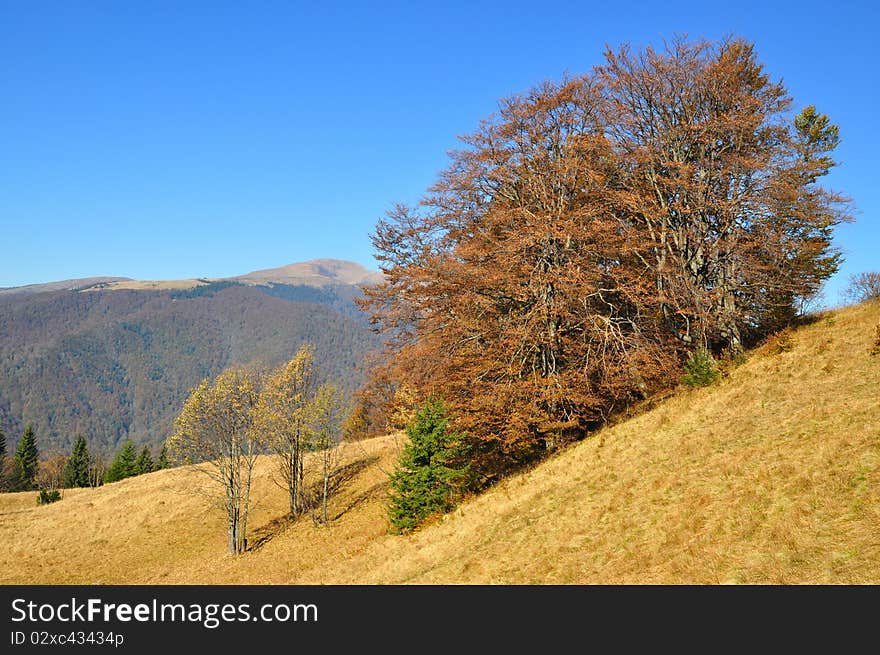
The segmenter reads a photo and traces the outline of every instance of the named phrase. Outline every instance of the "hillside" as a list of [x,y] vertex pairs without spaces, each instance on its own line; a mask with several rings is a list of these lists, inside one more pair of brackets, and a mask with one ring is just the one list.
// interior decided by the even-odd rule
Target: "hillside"
[[378,343],[353,301],[360,291],[358,286],[341,283],[321,286],[267,282],[259,285],[230,280],[209,282],[199,281],[188,287],[178,280],[136,289],[113,287],[134,282],[91,282],[85,289],[0,294],[0,425],[13,445],[27,424],[33,422],[42,452],[58,449],[67,453],[78,432],[86,436],[92,448],[112,452],[125,438],[157,447],[164,439],[189,390],[204,377],[213,376],[229,365],[257,362],[275,365],[291,357],[304,341],[315,344],[317,364],[322,378],[336,380],[349,392],[361,382],[363,356]]
[[387,473],[392,467],[401,442],[394,435],[348,446],[349,478],[343,482],[331,512],[336,518],[330,528],[316,528],[307,519],[291,526],[283,521],[284,494],[269,481],[269,461],[260,462],[252,537],[258,547],[238,559],[226,555],[221,513],[211,507],[206,478],[191,468],[163,471],[90,490],[68,491],[62,503],[36,508],[33,493],[0,495],[0,583],[865,583],[880,584],[880,358],[867,355],[880,319],[880,303],[849,308],[822,317],[794,334],[794,347],[785,353],[762,347],[715,388],[680,391],[644,413],[606,429],[523,474],[512,477],[410,537],[389,536],[384,515]]
[[79,278],[41,284],[34,284],[16,287],[0,288],[0,296],[4,295],[23,294],[32,294],[66,290],[69,291],[80,290],[95,286],[107,286],[112,284],[128,282],[128,278],[108,277],[92,277],[90,278]]

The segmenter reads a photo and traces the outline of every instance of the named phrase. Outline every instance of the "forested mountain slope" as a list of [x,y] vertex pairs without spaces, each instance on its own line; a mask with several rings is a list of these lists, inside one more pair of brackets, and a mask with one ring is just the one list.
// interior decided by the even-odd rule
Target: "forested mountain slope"
[[347,283],[318,286],[267,283],[256,285],[226,280],[200,283],[188,288],[147,289],[103,288],[0,295],[0,426],[14,443],[27,423],[34,423],[41,451],[68,451],[78,433],[85,435],[93,449],[111,451],[126,438],[156,446],[169,434],[173,419],[190,389],[204,377],[215,375],[227,365],[263,362],[273,366],[292,356],[303,342],[313,342],[321,377],[337,381],[349,391],[360,383],[362,357],[377,342],[352,300],[360,289]]

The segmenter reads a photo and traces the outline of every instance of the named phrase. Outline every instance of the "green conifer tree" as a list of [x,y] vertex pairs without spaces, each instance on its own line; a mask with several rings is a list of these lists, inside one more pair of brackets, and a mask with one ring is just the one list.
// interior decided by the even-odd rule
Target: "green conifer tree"
[[693,387],[708,386],[716,382],[720,377],[720,372],[714,359],[708,350],[704,348],[699,348],[690,355],[684,366],[685,373],[683,380],[686,384]]
[[141,451],[134,465],[134,475],[139,475],[152,472],[154,468],[152,457],[148,446],[145,445]]
[[15,469],[14,489],[19,490],[31,490],[36,488],[36,476],[38,468],[38,462],[39,452],[36,443],[35,433],[32,425],[28,425],[25,430],[21,439],[18,444],[14,457]]
[[85,438],[81,435],[78,435],[70,457],[67,461],[63,474],[63,488],[86,487],[90,486],[90,478],[89,474],[90,464],[90,456]]
[[135,469],[136,461],[137,457],[134,445],[131,440],[127,440],[119,452],[105,475],[104,481],[109,483],[121,480],[136,474]]
[[167,448],[165,444],[163,444],[158,458],[155,466],[156,470],[169,469],[170,465],[167,454]]
[[0,468],[7,454],[7,445],[5,433],[3,431],[0,427]]
[[462,435],[448,432],[448,420],[443,402],[432,398],[421,408],[405,430],[411,441],[406,445],[391,479],[392,494],[389,515],[392,524],[398,531],[405,532],[411,531],[432,515],[448,511],[454,507],[457,495],[466,479],[467,472],[462,449]]

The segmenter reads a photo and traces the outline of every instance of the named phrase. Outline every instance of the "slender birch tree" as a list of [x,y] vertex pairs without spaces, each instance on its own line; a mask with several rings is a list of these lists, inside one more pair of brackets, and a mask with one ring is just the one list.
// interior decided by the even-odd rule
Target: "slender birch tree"
[[303,345],[290,361],[267,376],[256,406],[255,417],[256,425],[267,447],[276,457],[278,464],[278,484],[287,491],[290,517],[296,517],[306,510],[307,501],[304,484],[304,459],[306,452],[312,449],[311,409],[310,405],[315,391],[314,351],[312,345]]
[[313,425],[314,443],[320,466],[321,485],[320,518],[322,523],[328,524],[328,500],[332,492],[331,483],[342,456],[342,444],[340,436],[344,410],[341,401],[340,389],[335,385],[331,384],[324,384],[318,388],[311,404]]
[[247,528],[253,470],[261,447],[259,433],[254,426],[254,412],[259,396],[259,379],[256,373],[242,369],[232,368],[221,373],[214,381],[204,380],[192,391],[175,423],[175,431],[168,443],[169,456],[177,462],[185,464],[204,464],[198,468],[223,487],[228,531],[228,551],[234,555],[247,551]]

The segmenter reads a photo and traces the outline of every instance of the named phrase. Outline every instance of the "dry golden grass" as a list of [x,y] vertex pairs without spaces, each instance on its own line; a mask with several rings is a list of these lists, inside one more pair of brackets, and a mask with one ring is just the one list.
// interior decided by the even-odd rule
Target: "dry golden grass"
[[84,291],[129,290],[184,290],[202,286],[207,283],[200,280],[194,279],[188,279],[186,280],[129,280],[110,282],[100,288],[96,287]]
[[225,554],[223,518],[200,492],[209,481],[193,469],[164,471],[91,490],[68,491],[62,503],[36,508],[33,493],[0,495],[0,582],[64,583],[711,583],[880,583],[880,360],[868,353],[880,315],[880,303],[843,309],[793,333],[791,348],[781,352],[769,343],[712,389],[684,390],[642,415],[609,428],[531,470],[507,480],[410,537],[388,535],[385,516],[386,476],[396,456],[396,441],[389,436],[350,447],[348,461],[366,465],[342,487],[330,528],[315,528],[308,519],[289,526],[278,519],[284,512],[283,494],[268,481],[268,461],[260,464],[252,538],[271,537],[252,552],[236,559]]
[[307,518],[292,525],[284,519],[286,496],[271,480],[272,466],[267,457],[257,464],[249,532],[252,551],[238,558],[227,555],[224,519],[215,482],[192,467],[165,470],[92,489],[66,490],[62,501],[48,506],[35,506],[35,492],[0,494],[0,539],[4,544],[0,558],[0,583],[207,584],[242,584],[295,583],[320,577],[322,569],[387,532],[382,503],[388,468],[393,466],[395,448],[391,437],[385,437],[347,446],[345,462],[351,478],[343,483],[329,514],[336,519],[329,528],[318,528]]

